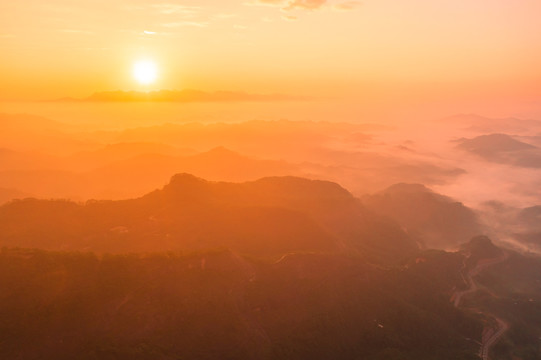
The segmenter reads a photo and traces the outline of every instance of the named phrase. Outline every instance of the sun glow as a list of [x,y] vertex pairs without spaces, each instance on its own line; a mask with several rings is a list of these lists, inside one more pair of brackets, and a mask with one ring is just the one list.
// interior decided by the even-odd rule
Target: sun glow
[[135,63],[133,69],[133,74],[136,80],[141,84],[145,85],[153,83],[157,77],[157,68],[155,63],[151,61],[146,60],[142,60]]

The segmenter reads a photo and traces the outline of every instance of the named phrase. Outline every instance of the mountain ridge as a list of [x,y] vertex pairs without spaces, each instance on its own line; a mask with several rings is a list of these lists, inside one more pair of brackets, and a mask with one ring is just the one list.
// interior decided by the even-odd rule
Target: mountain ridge
[[[227,247],[256,256],[279,257],[291,251],[342,251],[346,249],[361,254],[370,261],[387,265],[395,264],[407,254],[417,251],[417,246],[397,225],[368,211],[347,190],[332,182],[292,177],[270,177],[243,183],[211,182],[189,174],[177,174],[162,188],[135,199],[115,201],[89,201],[81,205],[68,201],[22,200],[12,202],[0,207],[0,245],[25,244],[39,246],[42,241],[46,249],[84,249],[102,252],[193,250],[218,247]],[[38,235],[47,233],[47,238]]]
[[59,102],[178,102],[182,103],[197,102],[258,102],[281,101],[307,101],[312,100],[312,97],[288,95],[276,93],[272,94],[254,94],[237,91],[222,91],[208,92],[200,90],[187,89],[181,90],[166,90],[144,91],[122,91],[124,90],[96,92],[88,97],[79,99],[70,97],[57,99],[52,101]]

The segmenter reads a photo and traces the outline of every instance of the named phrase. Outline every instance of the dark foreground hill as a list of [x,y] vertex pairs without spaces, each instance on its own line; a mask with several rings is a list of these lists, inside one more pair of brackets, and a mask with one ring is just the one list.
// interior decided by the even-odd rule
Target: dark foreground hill
[[367,359],[371,360],[476,359],[476,344],[469,339],[480,339],[481,323],[452,306],[441,292],[449,285],[410,271],[385,271],[365,264],[357,258],[339,255],[296,254],[287,256],[275,264],[249,261],[229,251],[215,251],[182,256],[173,254],[95,256],[89,253],[67,253],[5,249],[0,252],[0,333],[2,337],[0,359],[130,359]]
[[494,360],[513,359],[536,360],[541,358],[541,349],[538,344],[541,334],[541,257],[519,253],[495,246],[490,239],[484,236],[477,236],[460,246],[460,250],[452,253],[442,251],[430,250],[420,253],[407,266],[408,270],[401,272],[403,281],[407,283],[413,274],[432,281],[438,287],[426,288],[426,292],[447,293],[452,288],[451,299],[459,309],[469,314],[475,314],[484,326],[482,340],[476,339],[484,350],[485,357]]
[[116,253],[177,250],[186,251],[206,250],[213,248],[227,248],[255,257],[276,259],[290,252],[343,252],[357,253],[370,262],[385,265],[397,264],[402,258],[417,251],[416,244],[395,224],[368,211],[347,191],[335,183],[291,177],[264,178],[257,181],[242,183],[211,182],[186,174],[180,174],[173,177],[170,183],[163,188],[137,199],[121,201],[93,201],[82,204],[66,201],[24,200],[12,202],[0,208],[0,245],[38,248],[52,250],[79,250]]
[[122,201],[94,201],[82,204],[65,201],[26,200],[12,202],[0,208],[0,313],[0,358],[11,359],[250,359],[361,359],[374,360],[475,359],[482,343],[498,318],[509,326],[494,344],[485,345],[490,353],[505,358],[538,359],[541,260],[498,249],[487,237],[476,237],[454,254],[440,250],[418,251],[412,240],[393,223],[369,212],[346,190],[334,183],[290,177],[268,178],[246,183],[209,182],[186,174],[178,174],[165,187],[137,199]]

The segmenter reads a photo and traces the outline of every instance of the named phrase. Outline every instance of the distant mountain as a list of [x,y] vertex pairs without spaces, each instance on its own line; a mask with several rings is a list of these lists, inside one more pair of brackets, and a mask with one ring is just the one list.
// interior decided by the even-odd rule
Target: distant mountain
[[541,231],[541,205],[537,205],[535,206],[528,207],[521,210],[518,215],[518,220],[521,224],[523,226]]
[[487,229],[490,236],[507,247],[523,253],[534,253],[541,254],[541,206],[538,205],[525,208],[514,207],[504,203],[496,201],[489,201],[484,203],[478,208],[478,212],[483,223],[487,224]]
[[88,149],[94,146],[95,142],[86,135],[75,132],[73,126],[38,116],[26,114],[12,114],[0,113],[0,147],[16,151],[27,152],[41,152],[41,153],[65,155],[65,154]]
[[44,131],[59,130],[67,128],[67,124],[62,123],[40,116],[29,114],[16,114],[0,113],[0,129],[3,131],[20,131],[24,130],[31,131]]
[[59,168],[63,166],[63,160],[59,157],[51,156],[37,152],[17,151],[5,148],[0,148],[0,171],[11,170],[32,170],[55,169]]
[[135,157],[147,154],[152,154],[170,156],[185,156],[197,154],[196,150],[185,148],[179,148],[164,144],[148,142],[124,142],[122,143],[116,143],[108,144],[95,150],[81,151],[69,156],[65,159],[66,165],[69,169],[92,170],[98,167],[102,167],[115,162],[122,161]]
[[367,195],[361,198],[363,204],[368,208],[376,213],[387,216],[398,222],[407,232],[411,236],[416,239],[426,248],[445,249],[455,248],[460,244],[483,231],[474,212],[462,204],[448,197],[438,194],[419,184],[402,184],[394,185],[382,191],[372,195]]
[[0,205],[1,205],[9,201],[16,199],[22,199],[31,197],[31,194],[26,193],[18,190],[16,189],[0,188]]
[[183,90],[162,90],[145,92],[139,91],[114,91],[98,92],[84,99],[63,98],[55,101],[67,101],[72,102],[76,101],[97,102],[253,102],[282,101],[305,101],[311,99],[307,97],[279,94],[251,94],[243,92],[229,91],[224,91],[208,92],[190,89]]
[[460,148],[480,155],[487,156],[494,155],[495,153],[511,151],[518,151],[531,149],[535,149],[535,146],[521,142],[506,134],[492,134],[488,135],[483,135],[470,139],[461,140],[458,146]]
[[541,167],[541,149],[530,144],[519,141],[506,134],[492,134],[488,135],[483,135],[470,139],[462,139],[458,141],[457,148],[482,157],[487,160],[500,163],[505,163],[523,167],[532,167],[537,168]]
[[[190,156],[178,156],[170,154],[190,153],[190,150],[154,143],[119,143],[92,151],[80,152],[65,158],[55,158],[57,162],[49,161],[37,161],[38,157],[31,157],[26,161],[5,161],[6,169],[0,168],[0,187],[15,187],[42,197],[83,199],[94,198],[120,199],[134,197],[153,190],[167,181],[176,172],[188,172],[211,180],[236,181],[246,181],[268,176],[282,176],[289,175],[328,180],[337,182],[358,194],[362,194],[369,190],[378,189],[390,183],[405,179],[429,183],[440,183],[462,174],[464,170],[442,168],[426,163],[404,163],[400,160],[372,153],[353,153],[314,151],[309,156],[321,155],[323,161],[331,161],[343,158],[344,163],[340,166],[326,166],[311,162],[294,163],[282,160],[271,160],[245,156],[222,146]],[[13,167],[8,164],[30,164],[32,160],[36,167],[17,166]],[[367,176],[368,172],[374,176]],[[36,181],[39,177],[43,181]]]
[[0,208],[0,246],[12,246],[33,247],[56,250],[64,249],[109,252],[184,250],[190,251],[224,247],[255,256],[278,257],[293,251],[320,251],[330,252],[349,251],[361,254],[368,261],[386,265],[395,263],[405,256],[418,250],[415,243],[392,222],[378,217],[362,207],[350,193],[334,183],[290,177],[265,178],[257,181],[241,183],[209,182],[184,173],[173,177],[167,186],[138,199],[121,201],[95,201],[82,205],[66,201],[25,200],[11,203]]
[[510,219],[509,224],[512,230],[511,236],[517,240],[529,250],[541,254],[541,205],[529,207],[522,209],[520,209],[514,218]]
[[[350,135],[355,133],[357,137],[361,137],[360,133],[367,132],[375,132],[389,130],[389,128],[381,125],[367,124],[357,124],[333,122],[296,121],[283,120],[268,121],[255,120],[239,123],[222,123],[206,124],[196,123],[174,124],[170,123],[154,126],[134,128],[108,134],[116,142],[157,142],[175,146],[199,149],[205,149],[221,146],[257,156],[275,159],[283,158],[289,161],[312,161],[320,158],[322,148],[336,143],[337,139],[343,139],[350,144]],[[328,163],[337,159],[321,159],[319,163]],[[277,147],[277,138],[280,143]]]
[[170,178],[172,174],[183,172],[191,173],[214,181],[241,181],[254,180],[262,177],[276,175],[280,176],[289,175],[296,175],[300,173],[296,165],[281,161],[259,159],[248,157],[222,147],[218,147],[208,151],[189,156],[169,156],[150,153],[111,163],[84,174],[86,180],[94,190],[94,194],[99,194],[98,191],[102,191],[103,196],[110,196],[116,193],[125,197],[135,197],[158,188]]
[[428,184],[443,184],[465,173],[463,169],[443,165],[438,162],[419,157],[414,159],[408,158],[397,152],[383,152],[372,149],[363,149],[369,138],[373,139],[369,133],[388,131],[389,128],[367,124],[360,124],[282,120],[278,121],[250,121],[241,123],[193,124],[170,124],[125,130],[110,136],[116,142],[151,141],[197,149],[214,147],[220,145],[240,152],[267,159],[283,159],[288,162],[300,164],[302,172],[294,174],[307,177],[325,179],[337,182],[357,194],[380,190],[397,182],[416,182]]
[[531,135],[532,131],[537,130],[541,130],[541,121],[537,120],[513,118],[514,117],[504,118],[491,118],[473,114],[460,114],[443,119],[443,122],[451,124],[455,126],[458,125],[465,130],[480,133],[517,133],[527,135]]
[[[298,175],[302,173],[298,166],[284,161],[280,161],[251,158],[221,147],[191,156],[175,156],[156,153],[141,153],[146,150],[159,150],[163,153],[189,151],[155,144],[151,145],[123,144],[104,148],[91,152],[78,153],[63,160],[61,168],[73,170],[49,170],[44,169],[32,170],[10,170],[0,171],[0,187],[16,187],[45,198],[61,198],[84,199],[94,198],[117,199],[136,197],[160,187],[164,183],[174,174],[180,172],[189,172],[213,180],[238,181],[254,180],[262,177],[274,175]],[[138,153],[139,155],[127,158],[126,156]]]

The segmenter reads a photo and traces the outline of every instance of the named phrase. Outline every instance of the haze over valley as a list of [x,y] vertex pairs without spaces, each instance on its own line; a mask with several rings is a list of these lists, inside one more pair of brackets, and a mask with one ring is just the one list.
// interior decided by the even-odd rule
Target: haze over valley
[[301,0],[195,1],[110,0],[106,2],[56,0],[1,2],[0,8],[0,359],[163,360],[194,359],[541,360],[541,142],[540,4],[532,1],[477,2]]

